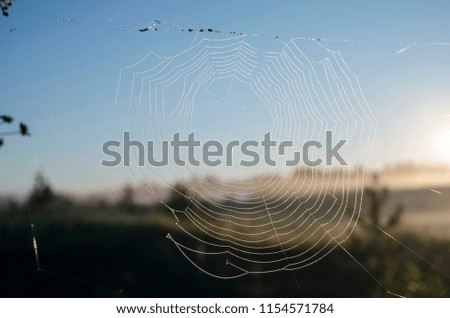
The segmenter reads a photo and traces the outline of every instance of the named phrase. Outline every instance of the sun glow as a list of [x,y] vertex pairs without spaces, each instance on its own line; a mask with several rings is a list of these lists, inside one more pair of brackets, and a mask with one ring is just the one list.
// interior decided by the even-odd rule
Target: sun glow
[[444,158],[445,160],[449,160],[450,162],[450,128],[448,129],[443,131],[437,135],[435,142],[437,150],[440,156]]

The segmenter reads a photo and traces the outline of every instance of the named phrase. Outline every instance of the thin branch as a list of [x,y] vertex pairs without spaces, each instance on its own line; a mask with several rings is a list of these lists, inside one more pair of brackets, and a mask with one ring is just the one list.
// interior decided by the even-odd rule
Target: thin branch
[[22,133],[19,131],[11,131],[7,132],[0,132],[0,137],[10,136],[15,135],[19,135]]

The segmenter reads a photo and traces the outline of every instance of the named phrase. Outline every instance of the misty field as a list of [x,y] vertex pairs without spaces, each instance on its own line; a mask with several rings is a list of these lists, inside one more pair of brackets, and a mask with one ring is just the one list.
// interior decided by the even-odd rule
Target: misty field
[[[221,255],[196,253],[185,256],[171,238],[202,252],[207,247],[198,242],[208,241],[207,234],[180,217],[177,223],[172,210],[162,203],[138,204],[126,190],[122,199],[114,203],[100,200],[82,203],[57,194],[41,180],[24,202],[4,200],[1,209],[0,238],[0,294],[4,297],[16,296],[33,297],[129,296],[134,297],[304,297],[389,297],[395,295],[414,297],[450,297],[450,214],[449,188],[393,190],[380,203],[383,207],[376,211],[370,208],[370,192],[367,192],[360,218],[356,221],[344,215],[355,227],[351,236],[342,243],[335,241],[331,251],[310,265],[294,271],[283,270],[265,274],[251,274],[235,279],[222,279],[211,277],[192,264],[192,262],[211,272],[227,272],[226,261]],[[316,253],[324,244],[313,244],[317,239],[313,234],[299,246],[283,247],[291,253]],[[170,205],[175,206],[181,211],[188,208],[195,214],[196,207],[174,191],[167,199]],[[286,202],[284,206],[278,206],[278,213],[288,213],[292,202]],[[231,230],[230,225],[216,223],[218,228]],[[394,216],[395,206],[401,206],[402,213]],[[259,268],[257,263],[248,265],[256,272]],[[267,199],[268,211],[275,213],[270,207],[271,202]],[[189,236],[185,232],[194,233],[196,238]],[[200,204],[208,204],[200,200]]]

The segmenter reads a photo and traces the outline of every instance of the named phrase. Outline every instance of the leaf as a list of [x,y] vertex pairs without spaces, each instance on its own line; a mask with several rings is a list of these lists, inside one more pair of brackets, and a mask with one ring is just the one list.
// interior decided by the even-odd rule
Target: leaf
[[20,132],[22,136],[30,136],[29,129],[28,131],[28,126],[25,124],[21,122],[20,125]]
[[0,118],[6,123],[11,123],[13,121],[13,117],[7,115],[4,115],[0,116]]

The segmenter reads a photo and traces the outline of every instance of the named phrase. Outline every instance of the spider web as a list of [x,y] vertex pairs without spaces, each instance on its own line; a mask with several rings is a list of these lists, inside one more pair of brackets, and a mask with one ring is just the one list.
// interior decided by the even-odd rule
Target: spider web
[[[178,193],[189,202],[186,208],[178,209],[164,198],[160,200],[172,217],[178,230],[171,230],[167,237],[181,255],[199,269],[211,276],[224,279],[238,277],[254,273],[267,273],[305,268],[324,258],[336,247],[340,247],[388,294],[399,296],[389,290],[352,254],[342,244],[352,233],[360,217],[435,270],[448,277],[432,263],[360,214],[365,170],[354,166],[364,163],[369,156],[375,130],[376,122],[365,100],[356,77],[347,65],[339,52],[328,48],[328,42],[360,43],[355,41],[306,37],[281,37],[272,35],[209,31],[208,29],[184,29],[175,24],[157,20],[142,27],[118,30],[122,32],[179,31],[189,33],[194,37],[193,41],[178,53],[164,56],[151,52],[138,62],[121,70],[114,111],[119,135],[124,131],[131,131],[133,139],[155,141],[155,150],[163,140],[170,140],[176,131],[185,137],[191,131],[200,132],[202,118],[197,114],[206,112],[216,125],[220,119],[231,125],[235,121],[245,128],[243,136],[254,137],[270,131],[277,141],[293,140],[298,151],[302,140],[323,140],[325,130],[332,130],[336,139],[346,139],[349,146],[343,157],[352,159],[351,166],[336,166],[332,170],[298,167],[294,172],[278,164],[274,167],[260,166],[240,170],[236,165],[227,169],[170,165],[161,169],[151,166],[139,167],[136,152],[131,170],[135,178],[144,182],[150,192],[155,192],[151,182],[157,180],[178,191],[174,183],[181,180],[188,191]],[[110,288],[52,270],[43,269],[39,257],[39,234],[35,231],[42,223],[35,223],[30,213],[30,221],[37,273],[43,273],[103,289]],[[233,96],[243,96],[242,91],[250,93],[258,108],[221,102]],[[238,130],[228,134],[219,125],[215,130],[223,133],[218,135],[199,134],[204,138],[212,137],[225,142],[240,135]],[[243,109],[250,109],[253,114],[266,114],[260,118],[244,116]],[[59,23],[90,25],[71,19],[59,19]],[[262,119],[264,125],[254,126],[251,121]],[[227,109],[229,117],[220,116],[223,109]],[[406,47],[396,53],[400,54],[410,48]],[[361,153],[361,149],[367,149],[368,153]],[[123,294],[123,290],[111,290]],[[211,266],[219,262],[222,266]]]
[[[224,141],[243,140],[243,136],[262,136],[268,131],[278,141],[288,140],[294,143],[294,149],[301,150],[301,143],[311,140],[325,140],[325,130],[333,131],[333,138],[347,140],[346,157],[362,165],[370,153],[376,122],[364,98],[357,79],[338,52],[328,49],[318,41],[305,44],[294,38],[284,42],[278,39],[257,39],[253,36],[243,35],[237,36],[210,34],[202,36],[200,31],[188,48],[172,56],[162,57],[152,51],[140,61],[121,70],[118,93],[114,110],[119,133],[130,131],[133,140],[155,141],[154,149],[161,149],[162,141],[171,139],[176,132],[185,137],[192,131],[202,133],[198,117],[205,117],[214,124],[202,136],[204,140],[208,135]],[[138,164],[137,152],[130,166],[136,179],[147,182],[156,178],[177,192],[173,182],[182,180],[187,193],[178,193],[189,202],[183,210],[173,206],[169,202],[161,201],[173,214],[178,231],[166,235],[191,263],[209,275],[219,278],[234,278],[253,273],[267,273],[285,270],[294,270],[309,266],[320,260],[347,239],[355,228],[361,210],[364,170],[351,165],[334,167],[330,170],[299,167],[293,172],[279,163],[274,167],[259,165],[245,170],[235,165],[221,169],[202,167],[169,165],[165,167],[142,166]],[[254,95],[252,106],[231,104],[224,101],[239,94],[249,100],[243,92]],[[239,113],[247,107],[252,109],[245,117]],[[232,134],[228,129],[235,122],[239,123]],[[369,149],[363,157],[357,150]],[[218,263],[224,265],[211,269],[209,265]],[[223,114],[224,110],[229,112],[218,118],[215,113]],[[265,121],[260,113],[266,113]],[[148,191],[154,191],[149,183]],[[262,125],[253,125],[256,120]]]

